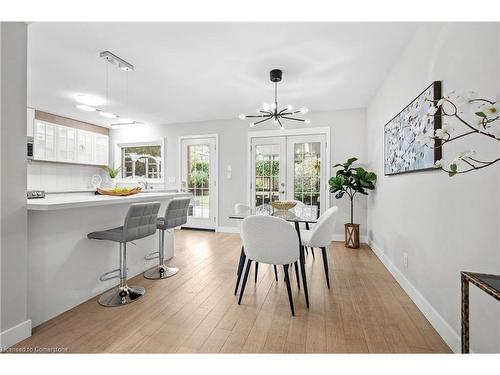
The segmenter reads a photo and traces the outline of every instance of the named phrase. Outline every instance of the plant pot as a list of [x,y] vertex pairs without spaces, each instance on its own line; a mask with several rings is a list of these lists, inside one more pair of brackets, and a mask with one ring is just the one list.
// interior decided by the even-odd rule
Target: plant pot
[[114,178],[108,177],[106,183],[106,187],[109,189],[115,189],[116,187],[116,178]]
[[345,247],[350,248],[359,248],[359,224],[344,223],[345,229]]

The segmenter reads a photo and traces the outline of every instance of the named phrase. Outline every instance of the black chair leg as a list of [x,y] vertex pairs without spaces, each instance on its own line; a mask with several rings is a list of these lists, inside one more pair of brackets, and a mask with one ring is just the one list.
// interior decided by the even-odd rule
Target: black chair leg
[[324,267],[325,274],[328,288],[330,288],[329,273],[327,255],[326,249],[327,248],[323,247],[320,249],[322,250],[322,254]]
[[287,289],[290,307],[291,309],[292,316],[295,316],[294,309],[292,294],[291,289],[289,274],[288,270],[289,266],[287,265],[286,265],[283,266],[285,275],[285,281]]
[[258,276],[258,271],[259,263],[257,262],[255,262],[255,277],[254,281],[256,284]]
[[315,258],[315,256],[314,249],[315,248],[311,247],[311,251],[313,258],[314,260]]
[[245,262],[246,257],[245,255],[243,246],[242,245],[241,251],[239,265],[238,264],[237,279],[234,294],[235,295],[237,294],[238,288],[241,278],[241,276]]
[[278,278],[277,267],[278,266],[274,265],[273,264],[275,277],[276,283],[278,280]]
[[295,269],[296,278],[297,282],[298,290],[300,290],[300,283],[299,270],[298,261],[297,261],[294,263]]
[[250,259],[247,260],[247,265],[243,279],[240,293],[238,303],[240,306],[243,295],[246,284],[248,278],[249,272],[251,266],[252,260]]
[[306,253],[307,256],[309,253],[307,246],[305,249]]
[[302,247],[300,259],[300,267],[302,280],[302,284],[304,289],[304,295],[306,303],[306,307],[309,308],[309,301],[308,290],[306,273],[305,266],[304,252],[303,247]]

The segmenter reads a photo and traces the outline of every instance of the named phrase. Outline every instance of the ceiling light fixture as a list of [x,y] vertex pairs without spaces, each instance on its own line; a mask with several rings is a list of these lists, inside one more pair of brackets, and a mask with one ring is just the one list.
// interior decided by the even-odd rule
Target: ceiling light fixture
[[118,116],[112,113],[99,110],[98,109],[99,114],[104,117],[107,118],[117,118]]
[[134,66],[121,58],[108,51],[105,51],[100,53],[100,57],[104,59],[110,63],[125,71],[132,71],[134,70]]
[[89,112],[93,112],[97,110],[96,109],[90,106],[82,104],[78,105],[75,107],[81,110]]
[[279,125],[281,129],[285,129],[282,123],[283,119],[302,122],[309,124],[311,120],[293,117],[298,114],[307,114],[309,110],[305,107],[303,107],[298,110],[294,111],[292,106],[288,105],[280,110],[278,105],[277,88],[277,83],[282,80],[282,70],[278,69],[274,69],[270,71],[270,79],[274,84],[274,101],[270,104],[264,103],[261,108],[256,109],[259,115],[251,115],[239,114],[239,119],[243,120],[247,118],[262,118],[258,122],[250,122],[249,126],[254,127],[259,124],[269,120],[273,119],[275,124]]
[[104,104],[106,100],[100,97],[88,94],[77,94],[74,96],[76,101],[81,104],[88,106],[100,106]]

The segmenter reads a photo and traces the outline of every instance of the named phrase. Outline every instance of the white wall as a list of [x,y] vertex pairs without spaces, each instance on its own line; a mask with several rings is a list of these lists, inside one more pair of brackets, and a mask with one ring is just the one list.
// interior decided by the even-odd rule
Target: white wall
[[101,168],[96,166],[71,164],[45,162],[39,161],[29,161],[27,167],[27,189],[40,189],[49,192],[66,192],[92,190],[91,179],[93,175],[100,175],[104,181],[105,174]]
[[[499,91],[499,24],[454,24],[424,24],[420,28],[369,105],[367,112],[368,140],[368,158],[371,166],[379,175],[377,188],[368,200],[368,216],[369,234],[373,247],[392,269],[399,280],[455,352],[460,350],[460,270],[500,274],[499,212],[500,170],[494,167],[451,178],[441,171],[423,172],[383,177],[383,126],[433,80],[443,80],[443,93],[456,89],[471,89],[493,99]],[[500,352],[500,308],[498,302],[471,286],[471,350],[478,352]],[[475,149],[487,158],[499,155],[500,148],[498,143],[476,137],[444,149],[444,157],[452,159],[457,150]],[[408,268],[404,267],[402,255],[408,253]]]
[[[164,187],[171,189],[178,189],[178,177],[179,159],[178,136],[205,134],[219,134],[219,227],[237,227],[237,222],[227,218],[233,211],[233,207],[235,203],[248,201],[247,161],[248,152],[247,145],[249,128],[248,121],[243,121],[236,119],[174,124],[153,127],[149,126],[129,130],[125,129],[112,130],[110,134],[111,150],[111,158],[113,158],[114,143],[127,141],[165,137],[166,163],[166,181]],[[366,160],[366,148],[365,109],[353,109],[340,111],[313,113],[308,116],[311,120],[311,127],[331,126],[331,164],[341,162],[352,156],[358,156],[361,161]],[[356,199],[355,212],[355,221],[361,224],[361,235],[366,234],[366,197],[360,197]],[[343,232],[343,223],[348,221],[349,207],[347,199],[336,201],[332,196],[332,203],[340,206],[340,214],[336,230],[340,236]],[[276,125],[271,125],[255,128],[255,130],[277,130]],[[226,177],[226,168],[229,163],[232,168],[232,177],[229,181]],[[175,178],[175,183],[169,183],[169,177]]]
[[1,60],[0,65],[1,72],[0,77],[0,113],[1,139],[0,174],[1,178],[0,191],[1,199],[0,208],[1,284],[0,348],[12,345],[31,334],[31,324],[27,317],[27,226],[26,193],[26,89],[27,24],[23,23],[3,23],[0,27]]

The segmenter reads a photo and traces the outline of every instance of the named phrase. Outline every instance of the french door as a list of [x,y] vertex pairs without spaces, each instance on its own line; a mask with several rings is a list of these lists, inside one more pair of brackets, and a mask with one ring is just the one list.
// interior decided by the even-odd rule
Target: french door
[[181,138],[180,144],[181,150],[181,190],[192,193],[193,196],[188,211],[188,216],[187,223],[182,227],[205,229],[215,229],[216,225],[217,196],[216,191],[216,137],[208,137],[206,138]]
[[325,134],[269,137],[257,137],[251,139],[251,203],[253,207],[269,203],[276,200],[298,200],[309,206],[317,206],[318,213],[323,212],[328,195],[326,191],[327,187],[326,174],[327,176],[326,161],[327,143]]

